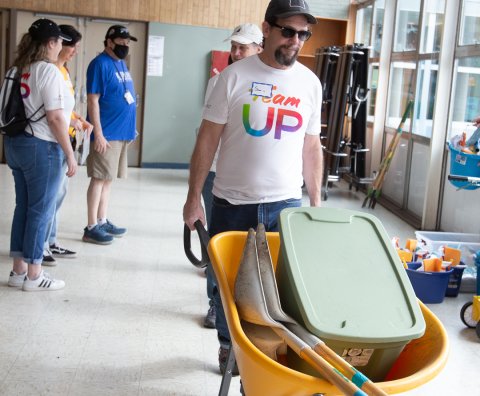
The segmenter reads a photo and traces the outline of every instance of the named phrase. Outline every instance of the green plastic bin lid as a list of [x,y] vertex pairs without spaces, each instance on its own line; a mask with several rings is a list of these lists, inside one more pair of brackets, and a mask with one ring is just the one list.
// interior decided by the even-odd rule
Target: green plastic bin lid
[[380,221],[375,217],[367,213],[335,208],[290,208],[282,211],[279,218],[280,226],[281,250],[277,273],[280,292],[284,309],[306,326],[313,333],[321,338],[370,343],[393,342],[409,340],[422,336],[425,330],[425,322],[412,287],[400,259]]

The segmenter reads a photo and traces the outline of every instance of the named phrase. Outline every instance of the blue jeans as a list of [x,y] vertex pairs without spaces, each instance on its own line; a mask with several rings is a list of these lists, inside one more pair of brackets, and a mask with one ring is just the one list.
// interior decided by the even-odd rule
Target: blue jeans
[[[236,205],[232,205],[227,201],[214,196],[212,208],[212,223],[209,229],[210,238],[221,232],[230,231],[248,231],[249,228],[256,228],[259,223],[263,223],[267,231],[278,231],[278,217],[281,210],[285,208],[301,206],[301,199],[290,199],[282,201],[258,204]],[[217,288],[212,267],[209,265],[207,271],[207,279],[209,276],[214,283],[213,292],[213,296],[216,312],[216,327],[220,343],[223,347],[227,347],[230,343],[230,337],[224,311],[222,305],[220,294]]]
[[67,164],[65,158],[62,163],[62,174],[58,191],[56,196],[55,203],[54,213],[52,217],[47,225],[47,229],[46,234],[45,243],[44,247],[48,249],[50,245],[56,244],[57,235],[58,219],[58,213],[67,193],[68,182],[69,178],[66,176],[67,168]]
[[55,142],[50,142],[31,136],[21,135],[14,137],[5,137],[5,152],[8,166],[11,168],[15,183],[16,205],[12,222],[10,249],[10,257],[22,257],[27,264],[41,264],[43,259],[43,249],[45,240],[47,223],[52,218],[55,205],[55,200],[62,174],[62,163],[64,155],[59,144]]
[[[202,196],[204,201],[205,211],[208,229],[210,227],[211,221],[211,215],[213,199],[213,184],[215,176],[215,172],[210,171],[207,176],[202,191]],[[211,276],[209,276],[207,270],[207,295],[211,306],[213,303],[213,292],[214,282]]]

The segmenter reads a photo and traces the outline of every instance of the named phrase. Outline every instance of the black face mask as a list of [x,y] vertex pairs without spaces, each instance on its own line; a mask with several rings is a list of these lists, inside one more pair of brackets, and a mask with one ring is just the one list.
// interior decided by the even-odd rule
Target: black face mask
[[120,59],[125,59],[128,54],[129,50],[129,46],[125,45],[115,44],[115,46],[113,49],[114,54]]

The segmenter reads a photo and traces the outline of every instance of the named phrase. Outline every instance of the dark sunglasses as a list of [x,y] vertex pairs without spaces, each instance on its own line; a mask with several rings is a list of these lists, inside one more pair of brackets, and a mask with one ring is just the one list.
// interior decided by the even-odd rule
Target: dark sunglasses
[[312,33],[311,31],[306,30],[302,30],[298,31],[292,28],[286,27],[281,26],[275,23],[270,23],[270,25],[279,28],[281,32],[281,35],[285,38],[292,38],[296,35],[298,35],[298,39],[301,41],[306,41],[311,37]]

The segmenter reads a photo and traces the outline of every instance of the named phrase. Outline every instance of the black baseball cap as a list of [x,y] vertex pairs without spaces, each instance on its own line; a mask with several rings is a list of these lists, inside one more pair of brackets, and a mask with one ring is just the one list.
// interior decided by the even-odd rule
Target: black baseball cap
[[116,38],[122,38],[129,39],[133,41],[137,41],[136,37],[131,36],[128,30],[125,26],[119,25],[113,25],[108,29],[106,34],[105,39],[110,39],[112,40]]
[[304,15],[306,18],[309,24],[316,24],[317,22],[316,18],[310,13],[309,6],[305,0],[271,0],[267,8],[265,16],[265,21],[270,22],[275,22],[279,18],[287,18],[296,15]]
[[56,23],[46,18],[42,18],[34,22],[30,27],[28,31],[33,40],[42,42],[51,38],[60,38],[63,40],[68,42],[72,40],[72,38],[66,34],[62,33],[60,29]]

